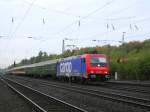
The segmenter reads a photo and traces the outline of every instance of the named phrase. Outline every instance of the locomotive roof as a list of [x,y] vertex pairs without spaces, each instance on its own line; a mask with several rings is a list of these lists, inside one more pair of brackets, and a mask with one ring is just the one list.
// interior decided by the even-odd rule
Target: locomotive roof
[[73,56],[60,59],[61,60],[66,60],[75,59],[81,57],[81,55],[76,55],[78,56]]

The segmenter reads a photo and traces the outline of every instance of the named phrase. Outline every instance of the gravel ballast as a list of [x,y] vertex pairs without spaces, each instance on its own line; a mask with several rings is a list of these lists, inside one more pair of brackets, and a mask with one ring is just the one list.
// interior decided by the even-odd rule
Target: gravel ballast
[[19,96],[14,92],[5,84],[0,80],[0,112],[34,112],[34,110],[28,105],[26,101],[24,101],[24,99]]
[[[17,80],[17,78],[14,77],[13,80],[16,80],[21,83],[22,83],[33,88],[38,90],[42,92],[53,96],[57,98],[65,101],[72,104],[89,111],[90,112],[131,112],[129,111],[136,112],[144,112],[147,110],[142,109],[139,107],[135,107],[131,105],[120,103],[122,102],[115,102],[107,99],[99,98],[92,96],[87,95],[79,93],[66,90],[53,87],[44,85],[41,85],[40,80],[36,81],[36,79],[30,79],[35,81],[27,81],[29,82],[22,80]],[[23,76],[22,78],[24,79]]]

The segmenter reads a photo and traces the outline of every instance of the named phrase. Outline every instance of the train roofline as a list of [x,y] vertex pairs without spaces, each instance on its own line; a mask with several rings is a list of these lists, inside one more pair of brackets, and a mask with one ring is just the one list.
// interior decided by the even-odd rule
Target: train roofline
[[59,59],[52,60],[44,61],[32,64],[22,66],[16,67],[9,69],[6,70],[6,72],[8,72],[14,70],[20,69],[29,68],[41,66],[52,64],[54,64],[58,62],[58,61],[67,60],[74,59],[79,57],[83,57],[89,55],[98,55],[107,56],[104,54],[92,54],[88,53],[90,54],[86,53],[85,54],[73,56],[68,57]]
[[32,64],[21,66],[12,68],[7,70],[7,72],[14,70],[20,69],[29,68],[41,66],[52,64],[58,63],[56,62],[60,60],[58,59],[54,60],[52,60],[44,61]]

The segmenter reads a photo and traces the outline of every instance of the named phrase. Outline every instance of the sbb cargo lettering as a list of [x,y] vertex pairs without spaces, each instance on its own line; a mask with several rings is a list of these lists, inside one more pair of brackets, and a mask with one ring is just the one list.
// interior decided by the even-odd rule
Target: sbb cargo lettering
[[63,62],[65,63],[61,63],[60,66],[60,72],[63,73],[71,73],[72,69],[72,63],[70,62]]

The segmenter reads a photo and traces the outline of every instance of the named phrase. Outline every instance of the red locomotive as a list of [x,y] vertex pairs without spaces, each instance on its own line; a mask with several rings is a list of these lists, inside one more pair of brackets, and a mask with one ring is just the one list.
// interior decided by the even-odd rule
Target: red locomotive
[[110,77],[110,72],[109,65],[107,60],[106,55],[102,54],[85,54],[81,56],[85,59],[86,69],[86,78],[93,79],[100,79],[104,81],[109,79]]

